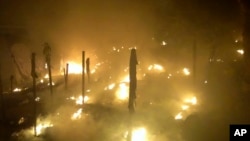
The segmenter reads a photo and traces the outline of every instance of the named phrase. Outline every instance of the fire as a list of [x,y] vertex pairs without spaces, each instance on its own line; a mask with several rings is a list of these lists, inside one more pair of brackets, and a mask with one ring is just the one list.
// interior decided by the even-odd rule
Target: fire
[[183,68],[183,71],[184,75],[190,75],[190,72],[188,68]]
[[49,75],[47,74],[45,74],[44,78],[47,79],[49,78]]
[[183,118],[183,116],[181,112],[179,113],[175,116],[176,121],[177,120],[179,120]]
[[141,127],[143,128],[140,128],[133,130],[132,135],[132,141],[146,141],[146,136],[147,132],[145,128]]
[[238,53],[242,55],[244,54],[244,50],[242,49],[238,49],[237,52]]
[[[52,86],[56,85],[54,84],[56,83],[52,82]],[[50,83],[49,83],[46,85],[50,86]]]
[[182,110],[186,110],[190,108],[189,107],[188,105],[182,105]]
[[73,96],[72,96],[68,99],[74,100],[77,106],[78,105],[82,105],[83,103],[83,99],[85,104],[87,102],[89,101],[89,97],[88,96],[84,96],[84,100],[83,97],[81,95],[76,98]]
[[81,108],[77,110],[78,111],[74,113],[71,117],[72,120],[80,119],[81,117],[82,112],[82,108]]
[[12,91],[15,92],[19,92],[23,89],[17,88],[16,88]]
[[[53,127],[54,125],[50,122],[52,121],[46,120],[41,120],[41,118],[38,118],[37,121],[36,132],[36,136],[38,136],[42,134],[44,133],[42,132],[44,132],[46,128]],[[30,133],[34,134],[34,127],[32,128],[30,128],[29,131]]]
[[[147,130],[143,127],[139,127],[141,128],[136,128],[132,130],[131,141],[147,141]],[[128,131],[127,131],[124,137],[127,138],[128,138]]]
[[108,88],[110,90],[111,90],[115,87],[115,83],[113,83],[109,85]]
[[194,97],[185,99],[184,101],[187,103],[189,103],[193,105],[196,105],[197,103],[197,99],[194,95]]
[[68,61],[69,66],[68,71],[69,74],[81,74],[82,72],[82,65],[79,63],[74,62],[72,61]]
[[124,76],[121,80],[121,82],[130,82],[130,80],[129,75]]
[[128,98],[129,88],[126,84],[127,83],[120,83],[119,86],[118,90],[116,91],[116,95],[119,100],[126,100]]
[[52,126],[54,125],[49,122],[46,122],[38,124],[36,128],[37,136],[41,135],[45,130],[45,129],[49,127],[54,127]]
[[158,64],[152,64],[154,65],[150,65],[148,68],[149,71],[153,70],[161,72],[165,70],[164,69],[163,66],[162,66]]

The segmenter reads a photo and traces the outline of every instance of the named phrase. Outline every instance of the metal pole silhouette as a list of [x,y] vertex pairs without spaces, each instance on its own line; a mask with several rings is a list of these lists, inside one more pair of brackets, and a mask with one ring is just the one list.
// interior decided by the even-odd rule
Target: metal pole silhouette
[[90,83],[90,58],[87,58],[86,61],[86,71],[88,79],[88,83]]
[[136,71],[136,65],[138,65],[138,63],[136,53],[136,49],[132,49],[131,52],[129,66],[129,76],[130,80],[129,87],[129,103],[128,105],[129,111],[131,114],[135,112],[135,107],[136,91],[137,84]]
[[83,104],[84,106],[84,102],[85,90],[85,51],[82,51],[82,92]]
[[34,53],[32,53],[31,64],[31,75],[33,79],[33,94],[34,110],[34,136],[37,136],[36,126],[37,126],[36,120],[37,110],[36,99],[35,101],[36,97],[36,81],[37,75],[35,69],[36,68],[35,64],[35,60],[36,54]]
[[47,66],[49,75],[49,79],[50,89],[51,97],[53,95],[53,91],[52,80],[52,76],[51,72],[52,74],[51,69],[51,48],[48,43],[45,43],[44,46],[43,54],[45,55],[45,59]]

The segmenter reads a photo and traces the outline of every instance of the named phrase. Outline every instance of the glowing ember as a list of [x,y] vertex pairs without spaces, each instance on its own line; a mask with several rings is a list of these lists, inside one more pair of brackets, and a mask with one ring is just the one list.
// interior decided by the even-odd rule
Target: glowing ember
[[176,120],[179,120],[183,118],[181,111],[180,113],[178,113],[175,117]]
[[90,73],[93,74],[96,72],[96,69],[92,69]]
[[40,97],[36,97],[35,100],[35,101],[39,102],[37,101],[40,101]]
[[126,100],[128,98],[129,88],[126,84],[127,83],[120,83],[119,86],[118,90],[116,91],[116,95],[119,100]]
[[23,89],[17,88],[16,88],[12,91],[15,92],[19,92]]
[[[56,83],[52,82],[52,86],[56,85],[54,84]],[[46,85],[50,86],[50,83],[49,83]]]
[[46,70],[48,67],[47,63],[46,62],[44,67],[45,67]]
[[37,136],[41,135],[45,130],[45,129],[49,127],[53,127],[53,124],[49,121],[41,121],[39,118],[37,121],[36,132],[37,132]]
[[190,107],[188,105],[182,105],[182,110],[186,110]]
[[164,41],[163,40],[161,45],[165,46],[166,45],[168,44]]
[[237,52],[238,53],[242,55],[244,54],[244,50],[242,49],[238,49]]
[[152,64],[154,65],[150,65],[148,68],[149,71],[153,70],[160,71],[160,72],[163,71],[164,71],[164,70],[163,66],[162,66],[158,64]]
[[183,71],[184,74],[186,75],[190,75],[190,72],[188,68],[184,68]]
[[82,111],[81,107],[78,111],[77,109],[77,113],[76,111],[71,117],[72,120],[76,120],[81,118]]
[[191,103],[192,105],[196,105],[197,103],[197,98],[196,97],[192,97],[192,98],[185,99],[186,104],[187,103]]
[[133,130],[132,135],[132,141],[146,141],[146,136],[147,132],[145,128],[141,127],[143,128],[140,128]]
[[76,105],[82,105],[83,103],[83,99],[85,103],[89,100],[89,97],[88,96],[84,96],[84,100],[82,96],[79,96],[76,98],[72,96],[73,97],[70,97],[71,100],[75,100]]
[[25,120],[24,117],[21,117],[18,122],[19,125],[23,123],[24,123]]
[[49,75],[47,74],[43,77],[46,79],[50,78],[49,77]]
[[110,90],[111,90],[115,87],[115,83],[113,83],[109,85],[108,88]]

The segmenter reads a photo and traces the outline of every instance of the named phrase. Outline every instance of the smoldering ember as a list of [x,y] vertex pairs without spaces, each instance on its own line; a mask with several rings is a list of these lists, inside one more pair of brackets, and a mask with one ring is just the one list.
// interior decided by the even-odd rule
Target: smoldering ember
[[98,0],[60,0],[50,1],[38,0],[34,1],[30,0],[0,0],[0,128],[0,141],[7,141],[102,141],[229,141],[229,127],[233,124],[250,124],[250,71],[249,67],[250,61],[250,2],[246,0],[150,0],[146,1],[140,0],[135,1],[115,0],[102,1]]

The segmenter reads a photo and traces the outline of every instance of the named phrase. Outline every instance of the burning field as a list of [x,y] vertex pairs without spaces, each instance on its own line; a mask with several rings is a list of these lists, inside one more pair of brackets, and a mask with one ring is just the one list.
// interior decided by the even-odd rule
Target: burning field
[[250,80],[248,39],[249,39],[248,31],[243,31],[249,24],[242,24],[250,20],[243,20],[249,12],[242,0],[213,0],[198,2],[198,0],[181,1],[175,0],[134,1],[112,0],[108,1],[93,0],[72,1],[64,0],[50,2],[40,1],[15,2],[1,0],[0,5],[0,141],[127,141],[229,141],[228,129],[230,124],[245,124],[250,123],[249,104]]
[[[168,72],[165,67],[159,64],[150,64],[144,67],[139,67],[137,74],[137,93],[135,106],[137,112],[131,116],[128,111],[129,96],[130,90],[130,84],[129,67],[125,66],[121,73],[116,74],[112,74],[108,77],[102,79],[103,71],[113,64],[108,62],[99,62],[95,64],[89,72],[84,72],[85,79],[84,96],[82,93],[82,64],[71,61],[67,61],[68,66],[67,75],[65,71],[53,76],[52,86],[54,90],[52,95],[50,89],[49,75],[46,74],[37,80],[36,109],[35,122],[33,113],[34,105],[32,101],[33,91],[23,88],[14,88],[12,93],[5,93],[6,100],[13,101],[13,97],[20,97],[17,101],[19,107],[5,105],[9,108],[5,115],[18,118],[9,120],[10,123],[5,127],[9,127],[9,138],[12,140],[24,141],[22,140],[55,140],[59,141],[74,140],[85,140],[98,141],[105,140],[124,141],[129,139],[133,141],[168,140],[174,139],[182,141],[180,123],[184,121],[188,116],[195,112],[200,103],[196,95],[191,95],[181,94],[178,90],[174,88],[179,81],[189,87],[187,82],[191,80],[189,69],[185,67],[175,72]],[[152,81],[152,77],[158,78]],[[49,68],[45,64],[45,69]],[[167,92],[165,86],[168,87]]]

